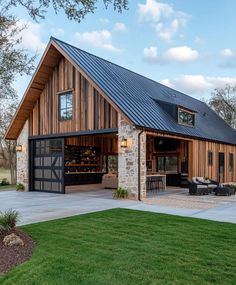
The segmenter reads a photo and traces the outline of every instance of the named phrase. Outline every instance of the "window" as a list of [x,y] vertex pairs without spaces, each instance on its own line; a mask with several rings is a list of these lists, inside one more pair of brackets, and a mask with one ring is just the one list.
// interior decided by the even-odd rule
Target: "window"
[[159,172],[174,173],[178,173],[178,157],[176,156],[158,156],[157,159],[157,171]]
[[184,125],[194,127],[195,123],[195,114],[189,111],[179,108],[178,111],[178,123]]
[[229,171],[232,172],[233,172],[234,168],[234,157],[233,153],[230,153],[229,156]]
[[213,155],[212,151],[208,151],[208,166],[212,166],[213,164]]
[[59,94],[59,120],[71,120],[72,118],[72,104],[73,98],[71,90],[70,92],[62,93],[64,94]]

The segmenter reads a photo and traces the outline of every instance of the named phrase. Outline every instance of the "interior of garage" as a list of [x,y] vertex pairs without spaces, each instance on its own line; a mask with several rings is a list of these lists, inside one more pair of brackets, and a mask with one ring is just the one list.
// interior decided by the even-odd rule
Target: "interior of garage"
[[100,135],[81,136],[65,138],[64,159],[64,177],[65,193],[68,193],[80,191],[87,191],[105,189],[114,189],[118,187],[118,147],[117,143],[118,139],[116,134],[104,134]]

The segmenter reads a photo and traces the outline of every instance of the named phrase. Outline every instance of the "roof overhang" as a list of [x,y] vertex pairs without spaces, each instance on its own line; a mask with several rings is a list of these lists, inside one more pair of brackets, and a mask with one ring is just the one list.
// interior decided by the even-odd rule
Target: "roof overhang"
[[12,140],[16,140],[20,133],[34,106],[40,95],[44,89],[47,82],[52,73],[54,68],[58,63],[62,55],[55,47],[52,40],[50,40],[44,53],[32,78],[19,105],[13,118],[7,130],[5,135],[5,139]]

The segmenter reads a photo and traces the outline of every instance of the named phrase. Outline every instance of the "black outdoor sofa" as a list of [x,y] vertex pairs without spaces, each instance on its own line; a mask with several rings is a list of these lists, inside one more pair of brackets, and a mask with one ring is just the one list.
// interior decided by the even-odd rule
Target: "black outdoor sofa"
[[207,195],[213,192],[214,192],[216,196],[226,196],[235,195],[236,190],[236,186],[234,187],[233,187],[229,185],[220,185],[220,183],[216,181],[209,179],[203,179],[202,181],[198,181],[195,177],[194,181],[192,180],[188,180],[189,194],[192,195]]

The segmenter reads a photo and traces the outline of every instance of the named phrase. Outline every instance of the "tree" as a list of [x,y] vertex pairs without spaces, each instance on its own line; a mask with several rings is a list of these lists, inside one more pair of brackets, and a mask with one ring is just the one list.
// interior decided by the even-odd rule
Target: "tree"
[[[48,9],[52,7],[57,14],[62,9],[66,15],[68,19],[73,20],[80,22],[86,15],[90,13],[94,13],[96,7],[96,3],[100,2],[97,0],[63,0],[65,1],[57,0],[40,0],[36,1],[28,0],[9,0],[4,2],[6,10],[8,10],[15,6],[15,7],[19,5],[24,7],[32,18],[35,20],[44,19],[46,13]],[[110,5],[113,4],[114,9],[120,12],[128,9],[128,0],[102,0],[106,8]]]
[[17,107],[18,103],[18,98],[15,92],[15,91],[12,92],[15,93],[10,95],[12,96],[11,100],[7,99],[1,99],[0,110],[0,151],[2,155],[2,156],[7,163],[10,169],[11,179],[11,183],[14,184],[16,183],[16,142],[11,140],[5,140],[4,137],[5,131],[6,133],[7,128],[11,121]]
[[0,100],[3,99],[12,98],[15,94],[12,85],[15,79],[16,75],[30,74],[33,69],[33,63],[35,57],[30,57],[26,54],[26,50],[20,48],[21,39],[22,38],[18,36],[24,27],[19,27],[18,23],[15,17],[6,14],[5,9],[0,10]]
[[236,128],[236,86],[233,86],[227,85],[223,88],[219,88],[215,89],[212,93],[212,95],[208,103],[210,107],[218,113],[228,124],[234,128]]
[[34,57],[29,57],[24,49],[20,48],[21,38],[18,36],[24,27],[19,27],[16,18],[6,13],[6,9],[1,9],[0,12],[0,151],[4,159],[9,165],[11,173],[11,182],[16,183],[16,168],[15,141],[8,141],[4,140],[4,135],[18,104],[18,97],[16,92],[12,86],[17,75],[30,74],[33,68]]

